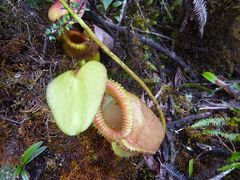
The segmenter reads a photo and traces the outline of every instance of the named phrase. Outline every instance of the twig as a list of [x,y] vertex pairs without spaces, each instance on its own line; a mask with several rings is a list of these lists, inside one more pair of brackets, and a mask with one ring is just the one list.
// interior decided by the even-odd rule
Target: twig
[[[143,102],[150,108],[155,104],[150,100],[149,99],[145,100],[145,94],[143,91],[141,98],[142,102]],[[159,90],[154,97],[156,98],[154,99],[158,99],[162,92],[161,87]]]
[[2,115],[0,115],[0,117],[1,119],[9,122],[14,123],[18,125],[20,125],[27,119],[25,118],[21,121],[19,122],[15,120],[13,120],[9,118],[5,117]]
[[174,141],[171,133],[167,130],[166,133],[166,137],[170,147],[170,151],[171,155],[170,158],[170,162],[173,163],[175,162],[177,156],[177,152],[175,148]]
[[167,128],[170,129],[176,129],[180,128],[184,126],[184,124],[192,124],[195,120],[202,119],[209,117],[212,113],[210,112],[207,112],[203,113],[195,115],[191,115],[176,121],[167,123]]
[[196,143],[197,147],[205,152],[213,154],[219,156],[223,156],[225,157],[230,155],[232,151],[231,149],[227,148],[228,150],[225,149],[220,147],[212,146],[206,144],[200,143]]
[[203,105],[202,104],[200,108],[199,106],[199,110],[227,110],[233,108],[239,109],[240,111],[240,103],[236,103],[238,102],[234,103],[231,103],[233,104],[227,103],[220,103],[222,104],[216,103],[210,103]]
[[121,11],[119,20],[118,25],[119,26],[120,26],[123,18],[126,7],[127,3],[127,0],[124,0],[123,2]]
[[167,12],[167,14],[169,17],[172,23],[173,19],[173,18],[169,10],[169,8],[166,4],[164,0],[162,0],[162,3],[166,12]]
[[183,31],[188,23],[188,20],[192,18],[193,14],[194,16],[193,9],[192,0],[186,0],[184,1],[185,5],[184,6],[186,11],[185,14],[184,20],[183,20],[179,31],[182,32],[183,32]]
[[169,150],[170,152],[169,146],[166,139],[165,137],[161,145],[161,152],[159,149],[158,151],[160,155],[158,156],[162,156],[164,162],[170,161],[169,160],[169,155],[170,157],[169,153],[170,154]]
[[133,30],[140,33],[148,34],[158,36],[160,38],[162,38],[172,41],[172,39],[168,37],[158,33],[150,31],[144,31],[140,29],[133,27],[132,28]]
[[48,40],[47,36],[44,36],[44,41],[42,53],[43,59],[45,57],[47,45],[47,38]]
[[218,78],[215,82],[215,84],[219,86],[224,89],[227,93],[237,99],[240,98],[240,92],[239,91],[234,89],[230,86],[228,85],[223,81],[219,79]]
[[157,108],[164,131],[165,131],[166,127],[166,124],[164,116],[160,106],[156,99],[154,97],[151,91],[150,90],[142,80],[127,66],[113,53],[99,40],[93,32],[83,20],[75,13],[74,12],[64,0],[60,0],[60,1],[62,4],[68,11],[72,16],[73,18],[77,20],[77,21],[81,26],[89,35],[102,49],[106,54],[107,54],[118,64],[136,81],[138,82],[141,87],[145,90],[151,99],[154,103]]
[[[10,0],[7,0],[7,3],[12,7],[12,10],[14,12],[13,15],[16,16],[17,13],[15,13],[15,12],[18,12],[17,8],[12,3]],[[14,11],[16,11],[14,12]]]
[[222,145],[228,149],[232,154],[233,152],[233,150],[229,148],[226,144],[227,143],[224,143],[220,137],[218,136],[220,135],[216,135]]
[[[184,62],[182,58],[181,58],[173,51],[169,50],[169,49],[162,46],[158,43],[151,39],[139,33],[135,32],[133,32],[137,38],[139,40],[143,43],[148,45],[154,49],[155,49],[162,53],[174,61],[184,69],[184,71],[185,71],[190,74],[193,79],[197,79],[197,75],[194,73],[193,72],[190,66],[189,66]],[[131,31],[128,27],[124,26],[122,26],[118,27],[117,24],[115,24],[100,17],[97,18],[101,21],[101,22],[105,24],[111,28],[117,30],[121,32],[127,33],[127,32]]]
[[[31,34],[30,29],[28,24],[24,22],[27,27],[28,36],[28,40],[32,49],[36,55],[37,55],[41,62],[40,63],[45,64],[45,62],[41,56],[39,54],[33,45],[31,39]],[[39,63],[39,61],[35,59],[32,57],[32,59],[33,59],[37,62]]]
[[184,71],[190,74],[193,79],[197,79],[197,77],[195,73],[194,74],[190,66],[185,63],[174,51],[170,51],[169,49],[163,47],[158,43],[153,40],[142,35],[141,34],[135,33],[136,36],[141,42],[146,44],[162,53],[168,57],[173,60],[179,65],[183,68]]

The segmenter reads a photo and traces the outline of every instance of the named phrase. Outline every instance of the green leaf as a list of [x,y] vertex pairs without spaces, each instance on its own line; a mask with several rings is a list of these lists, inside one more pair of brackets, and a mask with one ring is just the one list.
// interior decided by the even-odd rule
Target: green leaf
[[24,166],[25,165],[28,163],[32,156],[36,151],[42,144],[43,142],[41,141],[39,142],[38,142],[30,146],[30,147],[25,150],[20,160],[22,165]]
[[122,5],[124,3],[121,1],[117,1],[113,3],[113,7],[117,8],[118,7]]
[[70,5],[74,8],[78,10],[80,9],[80,7],[79,3],[75,2],[70,2]]
[[153,2],[153,0],[145,0],[145,2],[144,2],[146,6],[150,6]]
[[46,36],[47,35],[51,34],[51,29],[47,28],[45,31]]
[[57,29],[58,27],[56,23],[53,23],[52,26],[52,28]]
[[69,31],[70,29],[68,25],[67,26],[66,24],[65,29]]
[[239,142],[240,140],[240,134],[238,133],[225,133],[218,130],[206,130],[202,131],[202,134],[208,134],[216,136],[220,136],[228,140],[233,141]]
[[33,159],[39,155],[48,148],[46,146],[42,146],[44,147],[41,147],[34,151],[32,155],[26,164],[27,164],[33,160]]
[[59,36],[61,36],[63,32],[62,29],[59,29],[57,32]]
[[192,177],[193,175],[193,167],[194,161],[192,158],[189,162],[188,171],[189,177]]
[[60,75],[56,78],[48,85],[47,90],[47,101],[57,125],[62,132],[66,134],[71,136],[76,135],[84,131],[90,126],[99,107],[103,97],[107,81],[107,75],[106,68],[99,62],[94,61],[90,61],[81,67],[81,69],[77,71],[68,71]]
[[67,24],[70,30],[71,29],[73,28],[73,24],[69,23],[70,24]]
[[58,19],[59,26],[65,25],[64,24],[64,23],[62,19],[60,19],[62,18]]
[[72,24],[69,24],[69,23],[65,25],[65,29],[68,30],[72,29],[73,28]]
[[22,180],[29,180],[28,174],[26,170],[22,169],[21,173],[20,174],[21,179],[22,177]]
[[213,118],[208,118],[200,120],[192,125],[191,124],[191,128],[197,129],[204,128],[205,128],[211,125],[215,127],[220,127],[226,124],[226,122],[224,118],[212,117]]
[[53,36],[49,36],[49,40],[52,41],[57,39]]
[[14,180],[18,177],[19,177],[23,167],[19,165],[15,168],[15,169],[13,173],[12,180]]
[[215,84],[216,80],[219,79],[215,76],[216,75],[210,72],[204,72],[202,75],[203,77],[212,83]]
[[240,152],[235,152],[232,154],[231,155],[228,160],[228,162],[235,162],[240,160]]
[[120,19],[120,16],[114,16],[114,17],[119,23]]
[[69,14],[66,14],[60,19],[64,22],[62,23],[67,23],[70,19],[70,18]]
[[145,62],[147,66],[150,70],[157,71],[158,70],[156,66],[149,61],[147,61]]
[[103,5],[105,10],[107,10],[107,9],[112,2],[114,0],[102,0]]
[[226,171],[231,169],[240,168],[240,163],[231,163],[233,164],[226,165],[218,169],[218,171]]

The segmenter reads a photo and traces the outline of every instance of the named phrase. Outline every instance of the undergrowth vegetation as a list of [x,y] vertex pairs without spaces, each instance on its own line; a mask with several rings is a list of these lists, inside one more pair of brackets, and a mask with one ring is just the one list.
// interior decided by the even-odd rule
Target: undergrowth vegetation
[[[210,179],[219,178],[234,179],[240,175],[240,82],[239,49],[240,45],[239,32],[240,9],[238,1],[218,0],[209,1],[203,0],[100,0],[59,0],[32,0],[20,1],[8,0],[0,3],[0,125],[0,179],[190,179]],[[54,11],[47,12],[52,6]]]

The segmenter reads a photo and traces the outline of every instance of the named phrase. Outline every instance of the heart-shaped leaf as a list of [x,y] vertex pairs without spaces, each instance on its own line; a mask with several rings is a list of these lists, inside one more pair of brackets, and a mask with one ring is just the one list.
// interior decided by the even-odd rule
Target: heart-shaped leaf
[[107,75],[106,68],[100,62],[94,61],[90,61],[81,67],[81,69],[76,72],[72,71],[68,71],[62,74],[57,77],[48,85],[47,90],[47,101],[57,125],[62,132],[66,134],[71,136],[76,135],[84,131],[90,126],[99,107],[104,93],[107,81]]

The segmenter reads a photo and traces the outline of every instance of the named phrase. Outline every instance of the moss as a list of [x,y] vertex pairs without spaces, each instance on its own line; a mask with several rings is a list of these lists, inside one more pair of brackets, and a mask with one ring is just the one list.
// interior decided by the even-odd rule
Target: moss
[[196,142],[205,143],[209,141],[209,138],[212,136],[203,135],[202,132],[191,128],[186,128],[186,131],[187,135],[192,142]]

